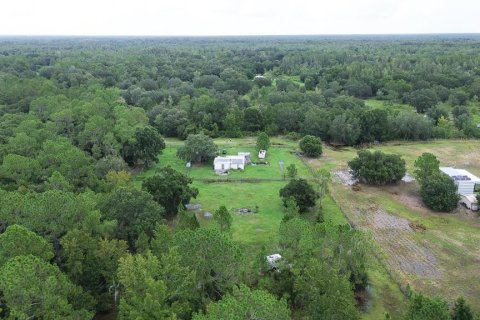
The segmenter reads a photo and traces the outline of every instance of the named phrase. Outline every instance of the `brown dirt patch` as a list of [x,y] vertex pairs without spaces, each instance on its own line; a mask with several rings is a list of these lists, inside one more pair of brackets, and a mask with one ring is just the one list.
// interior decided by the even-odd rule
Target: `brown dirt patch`
[[410,225],[410,221],[404,218],[393,215],[375,205],[371,205],[367,208],[354,210],[352,217],[353,222],[362,229],[371,231],[374,238],[382,248],[385,254],[387,263],[389,267],[409,278],[412,276],[433,279],[439,278],[442,274],[437,258],[432,250],[425,244],[421,244],[411,238],[414,232]]

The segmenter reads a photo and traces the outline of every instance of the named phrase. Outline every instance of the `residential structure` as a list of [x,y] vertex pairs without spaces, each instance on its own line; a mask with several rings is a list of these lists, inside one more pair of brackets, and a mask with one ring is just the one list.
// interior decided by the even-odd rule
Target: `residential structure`
[[463,169],[459,169],[451,167],[440,167],[440,170],[445,174],[452,178],[457,186],[457,193],[461,196],[474,194],[476,191],[480,191],[480,178]]

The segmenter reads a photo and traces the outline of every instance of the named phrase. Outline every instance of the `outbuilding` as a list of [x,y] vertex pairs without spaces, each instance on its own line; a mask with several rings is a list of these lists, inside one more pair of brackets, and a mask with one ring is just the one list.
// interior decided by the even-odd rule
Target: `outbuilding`
[[225,172],[231,170],[244,170],[246,162],[245,157],[246,156],[226,156],[224,157],[216,157],[214,160],[214,170],[217,172]]
[[441,172],[447,175],[452,179],[453,179],[457,187],[457,193],[462,196],[467,195],[471,195],[480,190],[480,178],[463,169],[459,169],[451,167],[440,167]]
[[266,150],[259,150],[258,157],[259,160],[264,160],[266,156]]

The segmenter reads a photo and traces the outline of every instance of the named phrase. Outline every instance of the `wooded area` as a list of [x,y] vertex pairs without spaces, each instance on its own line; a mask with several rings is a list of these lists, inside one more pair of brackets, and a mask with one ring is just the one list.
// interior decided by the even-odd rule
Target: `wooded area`
[[[363,233],[346,225],[336,225],[323,221],[317,191],[305,179],[295,179],[296,167],[289,169],[291,182],[281,190],[285,211],[278,233],[278,249],[284,257],[280,266],[273,268],[264,260],[268,252],[256,252],[257,260],[252,264],[244,247],[234,241],[229,231],[232,219],[224,206],[213,214],[218,227],[205,228],[183,207],[202,192],[192,185],[192,177],[166,166],[136,186],[133,176],[156,163],[166,147],[165,138],[180,138],[188,143],[178,149],[178,162],[209,162],[218,150],[208,138],[255,136],[263,131],[270,136],[284,135],[294,140],[304,137],[301,148],[309,157],[322,155],[321,141],[336,146],[356,146],[395,140],[480,138],[480,36],[466,36],[322,37],[146,38],[0,38],[0,317],[11,319],[87,319],[103,313],[118,314],[118,319],[217,319],[233,314],[242,319],[254,311],[263,319],[359,319],[362,313],[359,295],[368,287],[369,244]],[[407,319],[449,319],[449,308],[445,302],[414,294]],[[375,183],[381,184],[399,180],[405,173],[405,162],[402,171]],[[307,210],[320,210],[313,220],[302,217]],[[465,313],[469,306],[460,299],[454,307]],[[303,189],[301,202],[294,192]],[[326,181],[321,196],[327,193]]]

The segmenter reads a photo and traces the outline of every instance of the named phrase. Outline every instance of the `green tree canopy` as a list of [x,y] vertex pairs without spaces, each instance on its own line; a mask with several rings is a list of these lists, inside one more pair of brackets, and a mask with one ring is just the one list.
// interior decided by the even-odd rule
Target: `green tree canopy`
[[406,318],[409,320],[451,320],[447,303],[443,300],[438,298],[430,298],[425,296],[421,294],[416,294],[411,298]]
[[10,259],[17,256],[28,255],[30,254],[39,258],[47,262],[48,262],[54,257],[52,246],[43,238],[37,235],[33,232],[20,225],[10,225],[4,233],[0,234],[0,267],[2,266]]
[[309,318],[314,319],[336,319],[349,320],[360,319],[359,313],[356,308],[356,304],[350,282],[346,276],[342,276],[324,262],[317,259],[311,259],[308,263],[305,269],[297,271],[294,288],[297,294],[296,301],[304,306],[305,315]]
[[358,151],[358,156],[348,162],[349,167],[352,169],[354,177],[365,183],[377,185],[382,185],[396,182],[403,178],[406,172],[405,161],[398,155],[390,154],[386,154],[380,151],[376,151],[372,152],[367,150]]
[[283,200],[285,206],[288,200],[291,196],[298,205],[299,209],[302,213],[306,212],[308,208],[315,206],[318,196],[312,186],[304,179],[292,179],[287,185],[280,190],[280,196]]
[[460,198],[457,192],[457,187],[453,180],[448,176],[442,173],[438,173],[428,177],[427,179],[422,182],[420,193],[422,200],[426,206],[436,211],[449,212],[456,208]]
[[422,185],[428,178],[432,176],[440,173],[439,166],[440,162],[433,154],[429,153],[423,153],[414,163],[415,168],[414,174],[420,185]]
[[149,238],[153,237],[155,225],[163,222],[165,215],[165,211],[163,207],[156,202],[148,192],[129,187],[121,187],[116,189],[110,194],[106,195],[105,199],[101,205],[101,210],[105,218],[111,220],[116,220],[117,223],[114,234],[117,239],[125,240],[131,249],[135,249],[135,243],[141,233],[145,233]]
[[214,213],[213,217],[217,224],[221,232],[226,232],[230,231],[233,219],[230,212],[228,210],[225,206],[220,206]]
[[189,202],[191,198],[195,198],[198,194],[198,189],[190,186],[192,182],[192,179],[185,175],[173,169],[169,166],[163,167],[157,171],[155,175],[146,179],[142,185],[142,190],[146,191],[151,194],[156,202],[165,208],[166,216],[168,218],[174,217],[178,212],[178,206],[183,206]]
[[211,138],[203,134],[199,134],[195,135],[189,135],[186,140],[184,146],[180,147],[177,151],[177,156],[182,159],[186,161],[191,161],[200,163],[209,161],[213,159],[216,155],[218,151],[218,148]]
[[285,320],[290,319],[290,312],[285,300],[277,300],[276,297],[264,290],[252,290],[243,284],[234,289],[232,294],[228,294],[221,300],[211,305],[205,315],[199,314],[194,315],[193,320],[200,320],[233,319],[252,319],[253,316],[255,319],[272,320]]
[[269,136],[264,132],[260,132],[257,137],[256,144],[256,145],[257,150],[268,150],[270,146],[271,145]]
[[322,144],[320,139],[316,137],[310,135],[306,135],[300,140],[299,145],[300,149],[309,157],[319,157],[322,153]]
[[67,277],[57,267],[52,265],[38,257],[31,255],[19,256],[10,259],[0,270],[0,289],[3,293],[3,297],[10,313],[10,317],[21,319],[28,319],[32,318],[45,319],[69,319],[73,320],[82,319],[91,319],[93,316],[91,309],[92,298],[87,295],[78,287],[72,284]]

